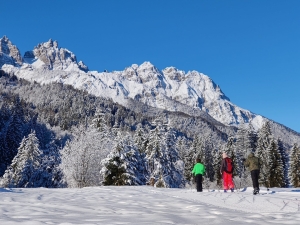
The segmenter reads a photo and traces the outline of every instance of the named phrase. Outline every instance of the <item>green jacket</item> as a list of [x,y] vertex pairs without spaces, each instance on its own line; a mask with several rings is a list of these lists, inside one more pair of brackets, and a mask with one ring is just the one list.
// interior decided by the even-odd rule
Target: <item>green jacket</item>
[[205,172],[205,166],[203,165],[204,164],[199,163],[195,164],[195,165],[192,171],[192,174],[196,176],[198,174],[202,174],[202,176]]
[[250,171],[254,170],[258,170],[260,169],[260,165],[259,158],[256,157],[256,155],[255,157],[253,153],[250,153],[248,157],[244,163],[245,166],[248,167],[249,167]]

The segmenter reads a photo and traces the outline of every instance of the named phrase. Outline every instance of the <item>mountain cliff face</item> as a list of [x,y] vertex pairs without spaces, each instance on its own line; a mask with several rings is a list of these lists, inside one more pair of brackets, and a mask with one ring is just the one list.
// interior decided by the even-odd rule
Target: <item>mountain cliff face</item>
[[4,37],[0,39],[0,68],[5,64],[7,64],[17,66],[22,64],[23,62],[19,49],[14,45],[11,42],[5,35]]
[[47,42],[39,44],[35,47],[33,51],[29,51],[25,53],[24,58],[25,63],[30,64],[34,64],[35,66],[40,68],[43,67],[50,70],[71,70],[74,68],[87,72],[89,68],[81,61],[78,63],[75,55],[70,51],[64,48],[58,48],[58,41],[53,41],[51,39]]
[[[57,42],[50,39],[48,42],[39,44],[31,51],[26,52],[23,60],[20,56],[19,50],[5,37],[0,39],[1,43],[5,43],[1,49],[1,54],[6,56],[1,61],[2,69],[7,72],[12,72],[17,76],[28,80],[46,84],[53,82],[59,82],[72,85],[76,88],[88,91],[88,92],[97,96],[110,98],[119,103],[126,106],[127,99],[132,99],[146,104],[150,106],[173,111],[183,111],[200,110],[207,113],[216,120],[224,124],[238,126],[239,124],[250,123],[256,128],[260,128],[264,120],[262,116],[254,114],[231,103],[229,99],[221,90],[207,75],[194,71],[185,72],[169,66],[161,71],[149,62],[138,65],[134,64],[122,71],[105,72],[89,71],[87,66],[81,61],[77,63],[76,57],[71,51],[59,47]],[[184,104],[186,109],[178,106]]]

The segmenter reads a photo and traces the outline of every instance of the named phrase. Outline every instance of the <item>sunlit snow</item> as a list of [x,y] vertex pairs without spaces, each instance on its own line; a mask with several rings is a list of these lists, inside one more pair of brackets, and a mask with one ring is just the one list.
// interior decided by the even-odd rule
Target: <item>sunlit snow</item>
[[1,200],[0,209],[1,214],[0,219],[0,225],[13,224],[29,224],[33,225],[44,224],[233,224],[300,224],[300,189],[273,189],[267,192],[263,187],[260,195],[252,196],[252,187],[232,193],[226,193],[216,190],[206,190],[201,193],[195,191],[195,189],[161,189],[148,186],[103,186],[101,187],[96,187],[77,189],[48,189],[44,188],[30,189],[0,189],[0,196]]

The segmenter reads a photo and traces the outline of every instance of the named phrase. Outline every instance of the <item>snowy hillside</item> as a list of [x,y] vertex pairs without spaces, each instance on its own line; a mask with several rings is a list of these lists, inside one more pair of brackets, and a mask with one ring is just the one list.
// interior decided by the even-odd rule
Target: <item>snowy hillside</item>
[[11,49],[12,43],[5,37],[0,40],[2,44],[0,61],[0,65],[5,72],[9,73],[13,73],[18,77],[44,84],[55,82],[59,82],[72,85],[76,88],[89,91],[88,92],[97,96],[111,98],[115,101],[125,106],[127,105],[127,99],[132,99],[147,104],[147,105],[171,111],[178,111],[183,108],[178,106],[184,104],[188,109],[197,109],[207,113],[215,119],[220,122],[227,125],[237,125],[251,122],[255,128],[260,128],[265,119],[261,116],[239,107],[230,102],[229,98],[221,91],[220,87],[213,82],[207,75],[194,71],[185,72],[172,67],[167,67],[161,71],[149,62],[145,62],[140,65],[134,64],[122,71],[105,72],[89,71],[87,66],[82,61],[77,62],[76,56],[70,51],[66,49],[58,47],[58,43],[50,39],[48,42],[42,43],[36,46],[33,51],[26,52],[23,59],[18,58],[18,50],[10,51],[4,51],[3,49]]
[[218,190],[209,192],[206,190],[202,193],[198,193],[193,189],[162,189],[145,186],[138,186],[134,187],[126,186],[105,186],[103,187],[97,187],[77,189],[47,189],[43,188],[35,189],[0,189],[1,202],[0,209],[0,222],[2,225],[15,224],[29,224],[33,225],[46,224],[159,224],[230,224],[234,225],[247,224],[299,224],[300,220],[299,207],[300,203],[299,199],[300,195],[299,189],[275,189],[269,192],[262,188],[261,195],[253,196],[251,192],[252,187],[240,192],[228,193],[219,192]]

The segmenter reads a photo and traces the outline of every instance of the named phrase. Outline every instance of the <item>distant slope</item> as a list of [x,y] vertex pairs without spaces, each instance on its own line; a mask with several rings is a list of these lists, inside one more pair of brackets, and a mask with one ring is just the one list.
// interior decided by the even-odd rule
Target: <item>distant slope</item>
[[[251,122],[255,128],[260,128],[263,122],[262,117],[239,107],[230,102],[229,98],[224,95],[219,86],[214,83],[209,77],[196,71],[191,71],[186,73],[173,67],[169,67],[161,71],[149,62],[138,65],[134,64],[123,71],[106,72],[100,73],[96,71],[88,71],[88,68],[81,61],[78,63],[75,55],[70,51],[66,49],[58,47],[58,42],[50,40],[47,42],[39,44],[33,50],[26,52],[23,61],[22,66],[18,67],[15,63],[6,62],[2,69],[8,72],[12,72],[18,77],[33,81],[34,80],[40,83],[45,83],[59,82],[72,85],[76,88],[87,91],[92,94],[103,97],[108,97],[121,104],[126,106],[126,99],[130,98],[154,107],[159,108],[166,109],[170,111],[179,111],[183,108],[178,105],[181,104],[193,109],[199,109],[207,113],[215,119],[220,122],[227,125],[237,125]],[[11,42],[6,38],[7,46],[12,46]],[[13,59],[15,55],[10,55]]]
[[[168,67],[163,70],[159,70],[149,62],[138,65],[134,64],[122,71],[105,72],[89,71],[88,67],[81,61],[78,63],[75,54],[64,48],[60,48],[57,42],[52,40],[39,44],[31,51],[26,52],[23,58],[20,58],[20,52],[11,42],[6,36],[0,39],[1,46],[0,53],[0,64],[5,72],[27,80],[31,82],[35,81],[41,84],[45,84],[60,83],[70,85],[77,89],[85,91],[95,96],[110,99],[132,110],[143,110],[143,114],[152,111],[166,110],[170,112],[182,113],[192,117],[198,117],[217,127],[238,126],[251,123],[254,128],[259,129],[265,121],[270,120],[262,116],[241,108],[231,103],[229,99],[213,81],[208,76],[196,71],[190,71],[186,73],[173,67]],[[272,121],[272,127],[275,137],[280,138],[290,146],[295,142],[300,143],[300,134],[282,125]]]

